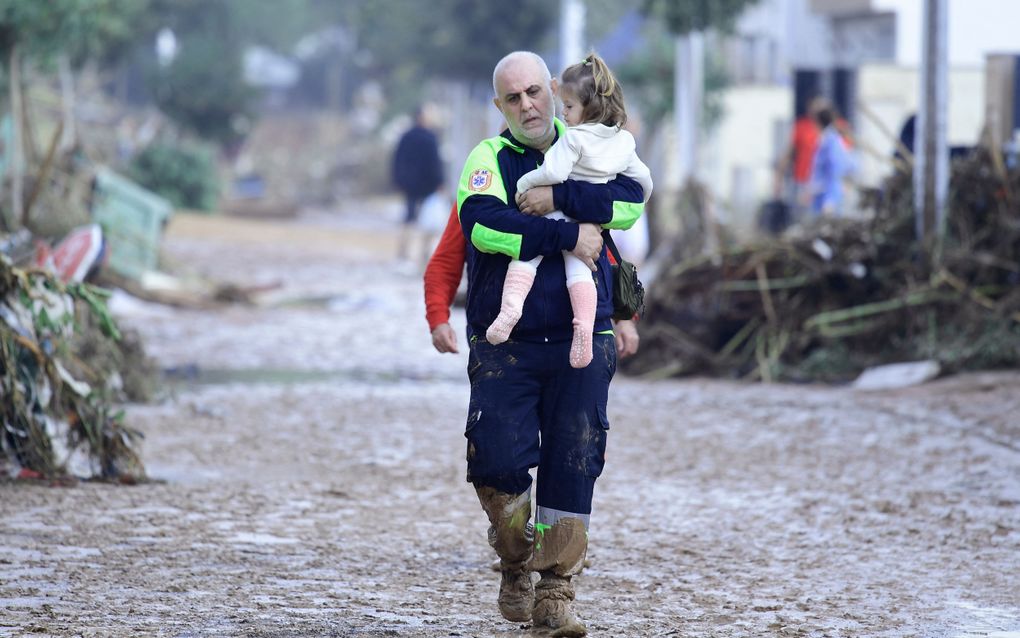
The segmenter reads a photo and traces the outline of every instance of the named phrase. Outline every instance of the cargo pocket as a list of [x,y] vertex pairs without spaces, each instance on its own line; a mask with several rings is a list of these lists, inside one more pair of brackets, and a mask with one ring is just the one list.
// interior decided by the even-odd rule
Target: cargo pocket
[[609,423],[604,405],[598,405],[596,411],[597,418],[591,425],[588,435],[588,448],[586,452],[586,476],[596,478],[600,476],[604,468]]

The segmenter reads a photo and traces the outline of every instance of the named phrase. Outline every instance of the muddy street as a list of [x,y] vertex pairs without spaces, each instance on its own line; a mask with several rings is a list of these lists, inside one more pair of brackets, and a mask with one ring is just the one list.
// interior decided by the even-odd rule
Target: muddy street
[[[465,475],[463,428],[467,405],[466,354],[438,355],[429,343],[418,271],[393,259],[399,205],[383,201],[376,214],[308,214],[294,221],[257,222],[221,217],[178,216],[168,229],[164,248],[175,272],[266,289],[257,303],[206,310],[172,308],[118,295],[112,305],[122,324],[140,331],[159,367],[175,371],[160,402],[127,407],[128,420],[146,434],[142,455],[153,482],[135,486],[84,483],[62,488],[15,481],[0,483],[0,636],[410,636],[532,636],[529,627],[502,620],[494,606],[500,577],[489,569],[494,555],[485,543],[487,523]],[[1020,622],[1020,372],[970,373],[899,391],[860,392],[845,388],[750,384],[700,379],[649,382],[618,376],[611,389],[608,463],[597,487],[590,536],[590,566],[577,580],[577,611],[592,636],[1019,637]],[[463,311],[455,311],[453,323],[463,340]]]

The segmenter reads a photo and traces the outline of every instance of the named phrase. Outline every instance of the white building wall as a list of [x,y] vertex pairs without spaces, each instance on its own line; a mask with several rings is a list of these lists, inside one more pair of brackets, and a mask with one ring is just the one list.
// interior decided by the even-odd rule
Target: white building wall
[[735,31],[738,36],[757,36],[771,39],[775,45],[778,72],[775,81],[779,83],[792,83],[791,69],[799,67],[821,68],[831,66],[834,60],[831,49],[831,32],[826,18],[813,13],[809,10],[809,0],[762,0],[743,13],[737,23]]
[[[894,152],[895,141],[882,131],[883,127],[898,138],[902,125],[918,107],[919,81],[917,68],[875,64],[862,66],[859,70],[858,83],[858,98],[874,116],[859,112],[856,131],[861,149],[860,158],[860,183],[876,187],[892,168],[887,159]],[[971,146],[978,142],[984,120],[984,70],[978,66],[950,69],[948,90],[947,139],[950,146]]]
[[738,86],[725,91],[724,102],[726,116],[702,148],[703,175],[719,201],[735,216],[728,221],[736,225],[746,225],[761,201],[771,196],[775,159],[781,150],[776,143],[776,129],[788,124],[791,118],[792,90],[778,86]]
[[[832,50],[833,36],[828,17],[812,13],[810,0],[763,0],[740,18],[735,32],[746,38],[771,38],[775,41],[776,72],[772,74],[772,85],[759,83],[738,85],[725,92],[725,117],[701,151],[701,173],[720,202],[730,207],[738,219],[730,220],[741,225],[748,214],[747,191],[759,202],[771,196],[773,162],[786,146],[776,130],[788,129],[793,117],[792,68],[830,68],[837,62]],[[860,183],[875,187],[892,168],[887,158],[892,155],[902,124],[917,108],[919,85],[917,66],[920,58],[923,0],[870,0],[871,11],[896,13],[896,63],[867,63],[858,67],[857,98],[873,116],[857,111],[854,124],[859,141]],[[948,135],[950,146],[973,145],[978,141],[984,120],[984,56],[993,52],[1020,52],[1020,0],[949,0],[950,60]]]
[[[1020,52],[1020,0],[948,0],[948,15],[949,66],[983,65],[986,54],[996,52]],[[897,63],[906,66],[919,66],[921,52],[923,23],[923,0],[872,0],[873,7],[877,10],[895,11],[898,15],[897,36]]]

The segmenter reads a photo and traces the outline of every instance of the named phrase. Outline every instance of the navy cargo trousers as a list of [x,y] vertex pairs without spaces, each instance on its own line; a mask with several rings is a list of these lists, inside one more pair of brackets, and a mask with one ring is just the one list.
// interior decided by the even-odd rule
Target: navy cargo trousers
[[512,340],[494,346],[478,336],[471,337],[468,369],[471,391],[465,436],[467,440],[467,479],[477,487],[490,487],[515,496],[530,490],[533,481],[529,469],[537,467],[536,498],[538,522],[552,525],[559,518],[570,516],[582,519],[587,527],[590,516],[594,485],[604,466],[608,421],[606,412],[609,385],[616,369],[615,341],[612,334],[595,334],[593,340],[593,360],[586,368],[574,369],[569,364],[570,341],[554,343],[528,343]]

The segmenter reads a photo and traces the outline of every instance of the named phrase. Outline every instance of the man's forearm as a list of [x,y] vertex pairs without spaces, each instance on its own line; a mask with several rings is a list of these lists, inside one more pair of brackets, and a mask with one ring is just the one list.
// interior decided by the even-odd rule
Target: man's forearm
[[576,224],[523,214],[515,208],[507,206],[497,199],[481,196],[472,196],[464,201],[460,212],[461,224],[465,235],[480,252],[504,254],[514,259],[529,260],[540,255],[552,255],[564,250],[572,250],[576,244],[578,232]]
[[579,222],[595,223],[607,228],[624,230],[631,227],[644,210],[644,193],[640,184],[631,178],[621,175],[606,184],[597,184],[573,180],[568,180],[553,187],[554,202],[557,208],[573,219]]

